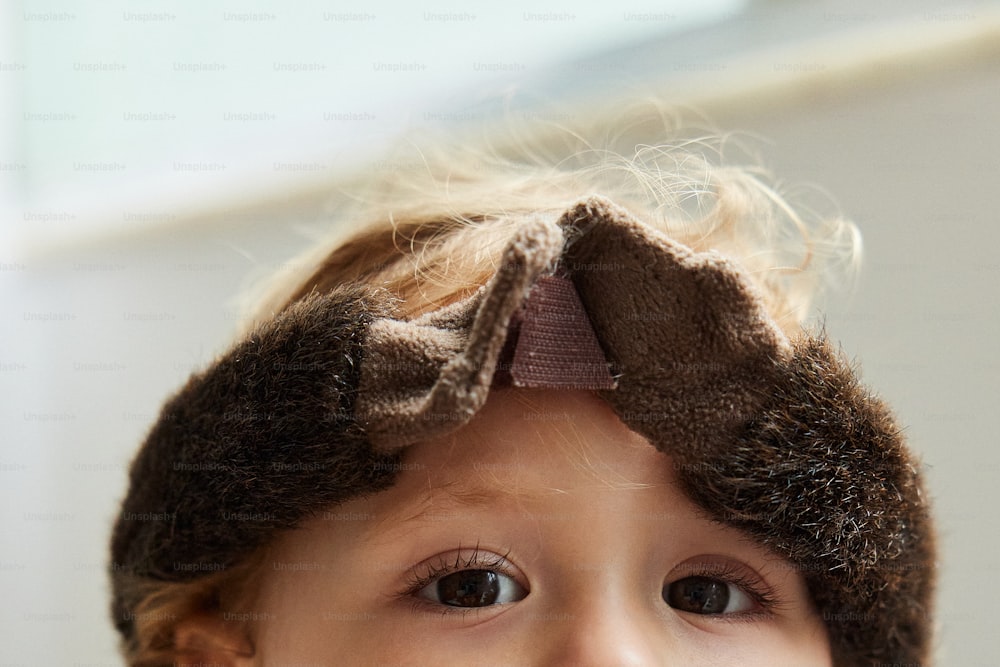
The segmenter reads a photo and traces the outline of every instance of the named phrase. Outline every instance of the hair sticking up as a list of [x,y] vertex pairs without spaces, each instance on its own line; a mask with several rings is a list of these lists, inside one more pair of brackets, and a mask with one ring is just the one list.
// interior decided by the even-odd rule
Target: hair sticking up
[[508,218],[527,214],[557,216],[575,201],[590,194],[602,194],[631,210],[638,218],[697,251],[716,250],[740,263],[765,295],[771,316],[790,334],[808,321],[814,299],[828,286],[850,284],[860,263],[861,242],[857,227],[837,215],[824,216],[789,202],[763,168],[729,163],[726,151],[749,152],[730,136],[678,130],[678,121],[661,111],[652,114],[644,107],[614,122],[615,133],[598,129],[609,125],[530,124],[511,119],[495,128],[483,128],[485,138],[432,132],[413,134],[394,151],[371,162],[358,178],[341,186],[333,201],[333,238],[301,257],[256,299],[246,329],[314,290],[325,291],[337,284],[359,280],[390,290],[403,300],[401,316],[412,316],[457,299],[478,287],[492,271],[514,228]]

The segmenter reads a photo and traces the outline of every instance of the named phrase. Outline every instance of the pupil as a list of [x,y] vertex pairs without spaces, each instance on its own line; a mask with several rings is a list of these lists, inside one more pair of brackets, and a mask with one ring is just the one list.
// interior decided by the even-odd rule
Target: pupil
[[499,596],[500,590],[499,578],[496,572],[485,570],[465,570],[442,577],[437,583],[437,592],[442,603],[453,606],[468,607],[486,606],[494,604]]
[[729,589],[726,583],[706,577],[689,577],[670,583],[663,596],[670,606],[678,610],[702,614],[718,614],[724,612],[729,602]]

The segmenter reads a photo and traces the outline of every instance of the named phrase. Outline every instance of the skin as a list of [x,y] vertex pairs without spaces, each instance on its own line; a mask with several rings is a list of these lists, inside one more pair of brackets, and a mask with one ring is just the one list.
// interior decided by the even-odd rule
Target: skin
[[[177,642],[195,650],[191,658],[242,667],[290,664],[548,666],[718,665],[820,667],[831,665],[828,637],[796,567],[733,530],[707,520],[676,487],[673,461],[624,426],[606,404],[586,391],[494,390],[486,406],[469,425],[450,435],[416,444],[407,451],[397,483],[385,492],[343,504],[279,537],[271,546],[251,610],[257,619],[246,625],[201,618],[180,625]],[[439,590],[454,591],[454,570],[500,570],[501,597],[486,606],[442,605]],[[730,595],[722,613],[698,613],[673,607],[665,598],[673,591],[689,602],[691,576],[703,576]],[[477,584],[472,592],[497,590]],[[749,588],[771,599],[762,603]],[[451,599],[465,605],[470,598]]]

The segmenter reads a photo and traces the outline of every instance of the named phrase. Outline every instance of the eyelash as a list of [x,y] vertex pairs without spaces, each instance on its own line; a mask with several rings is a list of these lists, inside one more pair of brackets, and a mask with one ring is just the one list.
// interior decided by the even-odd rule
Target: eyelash
[[769,615],[780,608],[784,604],[771,587],[765,583],[763,579],[756,575],[752,575],[744,569],[732,563],[726,562],[722,563],[703,564],[698,567],[693,567],[681,577],[677,577],[668,583],[673,583],[689,577],[704,577],[713,579],[741,588],[761,609],[723,614],[713,614],[705,615],[706,618],[727,622],[737,622],[752,621],[758,619],[765,614]]
[[[481,554],[478,542],[468,556],[463,556],[461,544],[455,551],[453,559],[446,554],[442,554],[430,561],[425,561],[410,568],[404,588],[397,597],[411,601],[414,609],[433,609],[442,615],[457,614],[464,616],[474,612],[481,612],[485,607],[455,607],[437,604],[415,597],[416,593],[443,576],[468,569],[491,570],[512,578],[517,579],[508,564],[509,550],[501,556],[494,554]],[[753,575],[732,563],[704,564],[699,567],[692,567],[683,577],[679,577],[668,583],[673,583],[688,577],[707,577],[738,587],[747,593],[761,609],[753,611],[706,615],[709,619],[727,622],[742,622],[755,620],[763,614],[771,614],[782,606],[783,602],[759,576]]]
[[429,601],[416,597],[416,593],[439,578],[457,572],[468,569],[490,570],[514,579],[518,578],[507,563],[508,550],[501,556],[492,553],[482,554],[478,543],[467,557],[462,555],[463,548],[459,545],[454,554],[454,558],[450,558],[448,554],[441,554],[430,561],[426,561],[410,568],[404,590],[399,593],[397,597],[410,600],[414,609],[425,610],[432,608],[442,615],[457,614],[464,616],[474,612],[480,612],[486,607],[457,607],[435,604]]

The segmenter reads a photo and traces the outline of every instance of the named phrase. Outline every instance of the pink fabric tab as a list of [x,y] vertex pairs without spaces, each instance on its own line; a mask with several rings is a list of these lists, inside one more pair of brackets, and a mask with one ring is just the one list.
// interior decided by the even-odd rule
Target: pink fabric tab
[[510,369],[511,378],[515,386],[535,388],[612,389],[617,385],[609,370],[608,363],[580,298],[571,280],[560,276],[545,276],[539,278],[531,290],[522,312],[517,338]]

